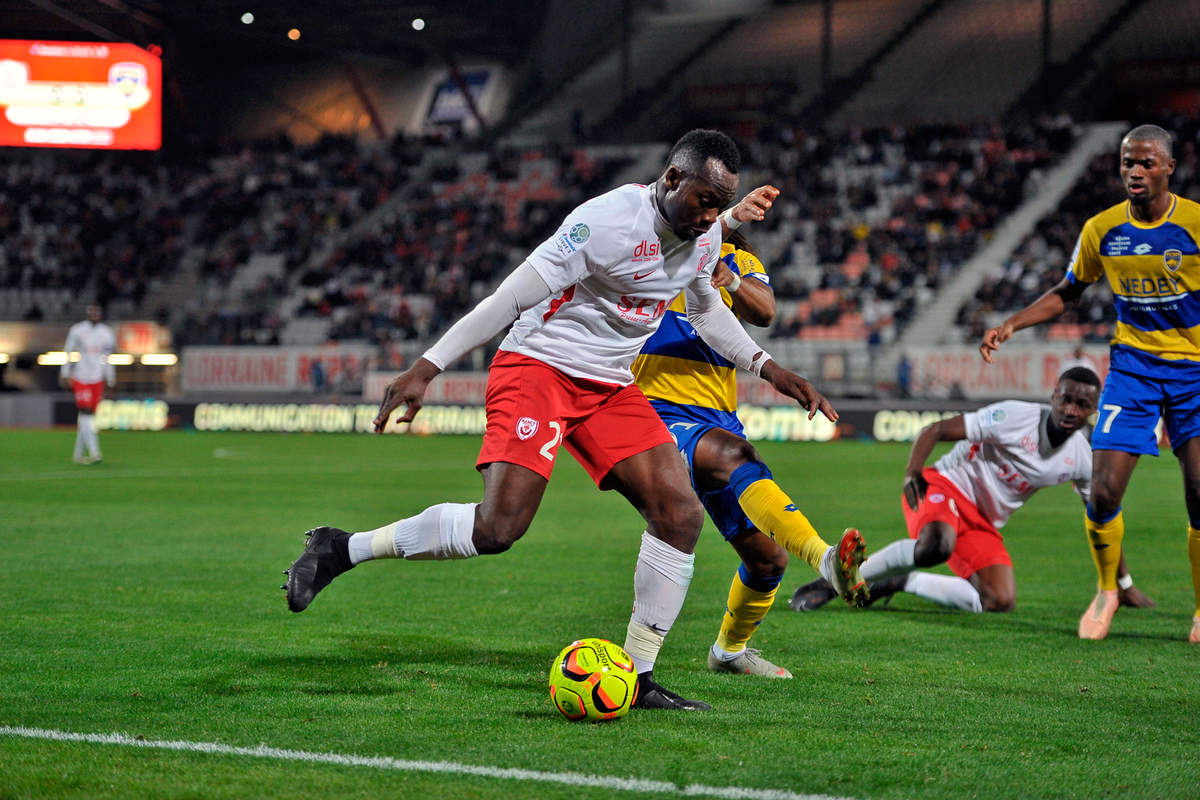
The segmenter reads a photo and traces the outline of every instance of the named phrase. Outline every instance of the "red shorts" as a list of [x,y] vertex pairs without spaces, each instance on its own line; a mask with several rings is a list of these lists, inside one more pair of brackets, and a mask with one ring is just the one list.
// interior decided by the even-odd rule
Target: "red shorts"
[[932,468],[926,467],[922,473],[929,485],[924,499],[914,512],[902,495],[901,502],[910,538],[916,539],[921,529],[930,522],[939,521],[950,525],[956,532],[956,544],[947,564],[956,575],[967,578],[984,567],[1003,564],[1012,567],[1011,559],[1005,548],[1001,534],[958,489],[954,484]]
[[74,393],[75,401],[78,410],[93,413],[102,399],[104,386],[103,382],[85,383],[72,379],[71,386]]
[[617,462],[660,445],[674,442],[667,429],[636,385],[623,386],[572,377],[544,363],[523,355],[500,350],[491,364],[486,392],[486,429],[476,468],[495,462],[515,463],[550,479],[559,445],[564,444],[598,486]]

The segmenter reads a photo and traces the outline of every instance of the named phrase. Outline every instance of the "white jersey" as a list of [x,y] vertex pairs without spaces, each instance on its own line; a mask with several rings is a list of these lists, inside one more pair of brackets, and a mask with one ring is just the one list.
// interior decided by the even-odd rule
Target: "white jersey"
[[709,284],[722,247],[720,221],[695,240],[679,240],[657,209],[652,186],[628,184],[585,202],[570,213],[555,233],[530,254],[527,261],[551,289],[551,297],[522,313],[501,344],[501,349],[526,355],[550,365],[572,376],[626,386],[634,381],[630,368],[645,341],[654,333],[672,301],[688,286],[700,298],[720,292]]
[[[69,330],[64,349],[68,355],[68,359],[61,369],[61,377],[71,378],[83,383],[113,382],[115,375],[113,367],[108,360],[115,348],[115,337],[111,328],[103,323],[93,323],[89,320],[84,320],[73,325]],[[71,353],[79,353],[79,360],[73,363],[70,358]]]
[[1039,489],[1073,481],[1077,492],[1085,502],[1089,501],[1092,458],[1089,427],[1076,431],[1055,449],[1050,446],[1047,429],[1051,407],[1045,404],[1006,400],[963,415],[967,436],[933,465],[935,470],[949,479],[997,529]]

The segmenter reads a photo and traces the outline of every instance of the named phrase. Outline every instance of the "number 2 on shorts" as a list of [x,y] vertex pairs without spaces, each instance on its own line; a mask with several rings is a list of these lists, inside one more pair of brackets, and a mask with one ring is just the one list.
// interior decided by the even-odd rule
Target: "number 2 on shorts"
[[540,455],[550,461],[554,460],[553,449],[560,443],[562,436],[561,424],[557,421],[549,421],[548,426],[554,433],[553,437],[542,446],[539,451]]

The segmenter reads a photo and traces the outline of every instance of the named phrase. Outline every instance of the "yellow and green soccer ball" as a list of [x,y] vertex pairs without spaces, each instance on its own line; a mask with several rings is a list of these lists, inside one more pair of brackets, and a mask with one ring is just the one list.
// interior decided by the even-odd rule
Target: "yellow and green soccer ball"
[[549,675],[549,690],[554,706],[568,719],[574,721],[585,720],[598,721],[615,719],[626,714],[635,701],[637,693],[637,675],[632,659],[622,648],[610,641],[598,638],[585,638],[572,643],[563,649],[551,664]]

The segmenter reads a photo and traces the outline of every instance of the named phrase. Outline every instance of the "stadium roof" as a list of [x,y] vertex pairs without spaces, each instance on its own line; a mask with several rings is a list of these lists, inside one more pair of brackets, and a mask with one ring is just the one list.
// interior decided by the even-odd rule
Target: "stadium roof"
[[[208,48],[226,58],[282,60],[318,56],[365,54],[417,63],[444,53],[483,56],[512,64],[522,59],[540,30],[548,0],[476,0],[464,2],[393,0],[322,0],[306,3],[289,0],[0,0],[0,37],[128,41],[141,45],[183,46],[191,50]],[[418,17],[426,22],[423,31],[415,31],[411,22]],[[286,33],[294,27],[300,31],[299,40],[290,40]],[[241,20],[247,11],[255,17],[250,25]]]

